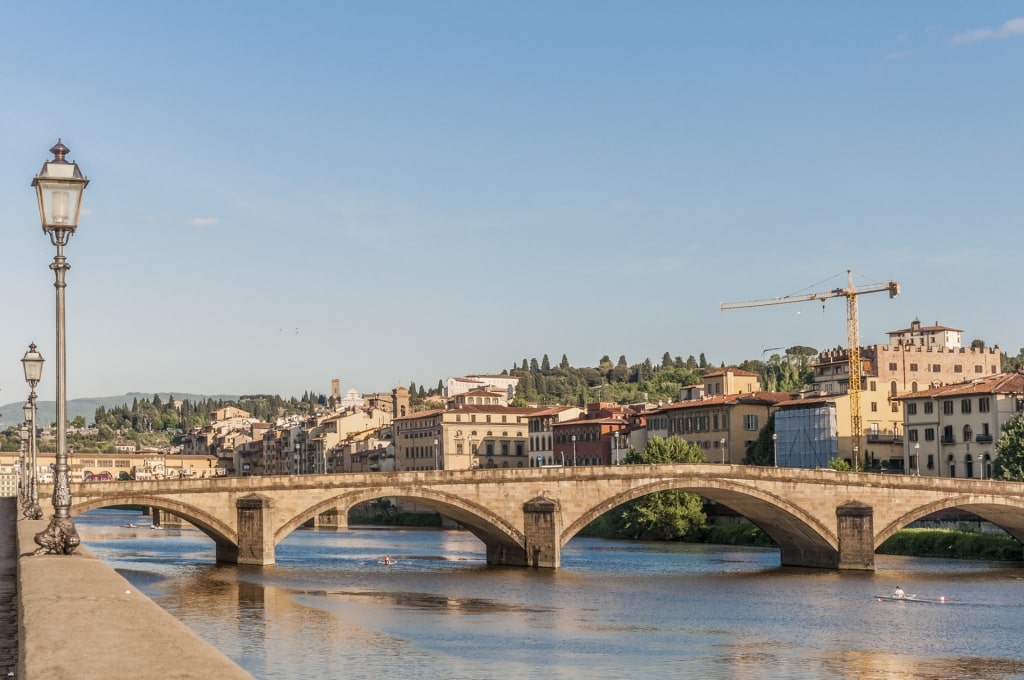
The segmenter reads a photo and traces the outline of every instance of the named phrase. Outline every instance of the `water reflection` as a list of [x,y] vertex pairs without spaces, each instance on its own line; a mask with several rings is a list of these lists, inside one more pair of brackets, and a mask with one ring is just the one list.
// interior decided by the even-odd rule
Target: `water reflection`
[[[631,544],[579,539],[567,545],[559,571],[487,567],[480,542],[468,533],[403,530],[298,531],[278,546],[278,565],[262,568],[214,564],[212,543],[196,530],[170,533],[119,530],[117,516],[89,513],[77,522],[88,547],[116,567],[139,588],[259,678],[378,678],[383,674],[406,678],[637,678],[908,678],[1024,678],[1024,652],[1017,641],[1022,602],[1019,566],[880,556],[875,574],[780,568],[775,551],[675,544]],[[896,583],[921,596],[946,595],[954,601],[947,605],[877,602],[874,595],[890,593]],[[394,565],[382,566],[382,555],[393,555]]]

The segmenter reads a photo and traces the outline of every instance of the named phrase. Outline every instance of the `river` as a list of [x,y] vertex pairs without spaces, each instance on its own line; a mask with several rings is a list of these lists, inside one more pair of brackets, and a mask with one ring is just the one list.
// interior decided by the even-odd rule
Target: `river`
[[[1017,564],[877,556],[875,573],[780,568],[775,550],[753,548],[575,538],[564,547],[560,571],[486,566],[483,545],[468,532],[406,529],[298,530],[277,546],[277,565],[262,568],[215,564],[213,542],[195,529],[153,530],[139,513],[102,509],[75,518],[84,543],[137,587],[258,678],[382,678],[462,680],[544,678],[559,680],[630,678],[830,678],[871,679],[1024,678],[1024,645],[1021,641],[1021,620],[1024,615],[1024,568]],[[891,594],[896,585],[920,599],[948,598],[943,604],[879,601],[874,596]]]

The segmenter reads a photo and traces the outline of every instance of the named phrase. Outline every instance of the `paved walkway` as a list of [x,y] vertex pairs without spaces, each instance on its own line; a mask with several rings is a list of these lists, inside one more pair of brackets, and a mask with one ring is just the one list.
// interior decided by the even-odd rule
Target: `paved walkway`
[[[164,680],[252,680],[252,676],[135,588],[106,564],[92,556],[83,545],[72,555],[33,555],[35,535],[46,528],[46,520],[18,520],[16,499],[2,498],[0,504],[0,617],[0,680],[148,680],[155,677]],[[20,633],[17,619],[20,614]]]
[[17,497],[1,497],[0,502],[0,679],[13,678],[16,672],[18,655],[17,605],[17,554],[18,546],[16,525],[18,513]]

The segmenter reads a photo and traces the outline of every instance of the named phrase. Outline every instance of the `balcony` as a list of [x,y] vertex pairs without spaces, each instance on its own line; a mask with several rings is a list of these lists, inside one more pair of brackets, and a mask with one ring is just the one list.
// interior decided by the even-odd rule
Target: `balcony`
[[951,436],[942,436],[940,440],[941,444],[945,445],[956,444],[955,437]]
[[993,436],[990,434],[980,434],[975,437],[975,441],[979,443],[993,443]]
[[903,434],[893,434],[885,433],[871,432],[867,434],[867,439],[869,443],[903,443]]

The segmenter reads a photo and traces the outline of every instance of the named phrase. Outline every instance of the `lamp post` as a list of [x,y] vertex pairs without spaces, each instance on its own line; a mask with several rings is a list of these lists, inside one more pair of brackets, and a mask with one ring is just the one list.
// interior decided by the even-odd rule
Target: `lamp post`
[[772,433],[773,451],[773,466],[778,467],[777,456],[777,441],[778,437],[777,433]]
[[723,436],[720,441],[721,453],[721,460],[722,464],[725,464],[726,440]]
[[41,379],[44,360],[33,342],[22,359],[25,380],[30,386],[29,400],[23,407],[24,420],[29,424],[28,454],[30,467],[28,493],[23,515],[29,519],[41,519],[44,515],[38,501],[38,452],[36,436],[37,431],[36,422],[36,394],[35,389]]
[[915,475],[919,475],[919,458],[920,444],[915,442],[914,447],[914,463]]
[[861,471],[859,465],[859,447],[855,445],[853,448],[853,462],[854,466],[853,467],[854,471]]
[[434,460],[435,468],[434,466],[435,471],[439,469],[438,464],[438,446],[439,442],[436,437],[433,441],[433,446]]
[[50,268],[55,272],[57,361],[56,368],[56,415],[57,441],[53,495],[54,514],[47,528],[33,537],[39,547],[35,553],[72,554],[81,541],[70,515],[71,501],[67,448],[65,308],[65,275],[69,267],[63,253],[63,248],[77,229],[83,192],[89,181],[81,172],[77,164],[66,160],[69,149],[59,140],[49,151],[54,155],[53,160],[45,162],[39,174],[34,177],[32,184],[36,189],[42,228],[56,248],[56,254]]
[[27,420],[19,427],[18,432],[20,440],[18,471],[18,504],[24,507],[26,502],[28,485],[27,484],[27,463],[26,458],[29,434],[28,431]]
[[577,436],[574,433],[571,437],[573,452],[573,457],[572,459],[573,463],[574,468],[577,466],[576,447]]
[[475,454],[473,448],[473,435],[471,434],[467,437],[470,459],[470,469],[475,469],[476,467]]

